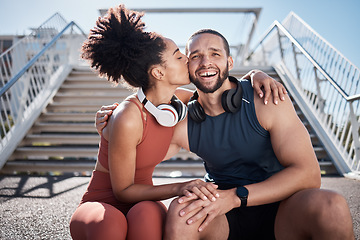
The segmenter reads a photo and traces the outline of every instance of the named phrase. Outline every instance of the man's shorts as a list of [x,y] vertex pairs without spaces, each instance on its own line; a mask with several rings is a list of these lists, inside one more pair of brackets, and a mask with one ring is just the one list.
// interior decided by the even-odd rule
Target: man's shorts
[[226,214],[230,230],[229,237],[228,239],[232,240],[239,239],[248,239],[255,240],[260,239],[262,240],[275,239],[274,232],[274,227],[275,219],[279,205],[279,201],[271,204],[241,208],[235,208],[230,211]]

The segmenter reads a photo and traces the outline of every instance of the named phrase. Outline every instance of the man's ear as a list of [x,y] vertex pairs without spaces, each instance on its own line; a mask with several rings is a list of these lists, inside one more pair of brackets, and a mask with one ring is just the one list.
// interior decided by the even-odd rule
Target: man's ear
[[228,58],[228,63],[229,71],[233,68],[234,64],[233,58],[230,56]]
[[156,79],[161,80],[162,80],[162,79],[164,75],[163,71],[162,71],[161,67],[157,66],[153,66],[155,67],[152,67],[150,71],[150,75]]

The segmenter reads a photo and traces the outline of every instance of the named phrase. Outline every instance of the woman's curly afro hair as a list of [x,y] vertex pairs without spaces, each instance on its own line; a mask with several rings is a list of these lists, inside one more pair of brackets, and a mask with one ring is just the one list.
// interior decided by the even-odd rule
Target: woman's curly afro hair
[[148,71],[151,66],[162,63],[162,53],[166,46],[164,40],[160,35],[153,33],[144,31],[145,23],[141,21],[142,13],[126,9],[124,5],[119,5],[118,7],[110,8],[104,17],[99,17],[94,28],[90,30],[88,38],[84,43],[82,47],[82,58],[90,61],[91,67],[96,69],[101,76],[106,76],[109,81],[119,83],[122,77],[129,84],[134,87],[141,87],[145,89],[149,88],[149,82]]

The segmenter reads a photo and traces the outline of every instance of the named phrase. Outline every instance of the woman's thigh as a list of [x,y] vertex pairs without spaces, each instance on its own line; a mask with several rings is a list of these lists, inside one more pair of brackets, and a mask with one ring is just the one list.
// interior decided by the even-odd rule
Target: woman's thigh
[[76,210],[72,216],[70,223],[70,231],[71,235],[74,240],[83,239],[126,239],[127,231],[127,221],[124,214],[116,208],[111,205],[105,203],[97,202],[87,202],[80,205]]

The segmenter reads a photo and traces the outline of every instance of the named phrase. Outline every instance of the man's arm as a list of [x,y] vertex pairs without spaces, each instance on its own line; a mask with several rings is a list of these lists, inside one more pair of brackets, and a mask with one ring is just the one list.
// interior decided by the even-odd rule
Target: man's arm
[[270,134],[273,149],[279,161],[285,168],[265,181],[260,183],[248,186],[249,194],[248,202],[249,206],[269,203],[282,200],[301,190],[309,188],[319,188],[321,183],[321,177],[319,165],[307,130],[297,115],[289,97],[278,106],[263,107],[263,105],[255,96],[255,107],[259,122]]
[[[255,95],[255,107],[259,122],[265,129],[269,131],[274,151],[279,161],[285,168],[281,171],[275,174],[263,182],[252,184],[245,186],[249,191],[248,202],[247,206],[261,205],[283,200],[295,193],[301,190],[309,188],[319,188],[321,179],[320,170],[310,139],[308,132],[296,114],[289,97],[277,106],[273,104],[264,105],[261,99]],[[241,203],[234,189],[222,191],[218,189],[220,196],[216,202],[211,203],[207,201],[198,200],[194,201],[182,210],[183,216],[195,209],[202,207],[204,208],[197,214],[187,220],[193,223],[206,216],[205,220],[200,226],[201,230],[212,220],[216,217],[229,211],[235,207],[239,207]],[[179,201],[186,201],[186,197],[181,197]]]

